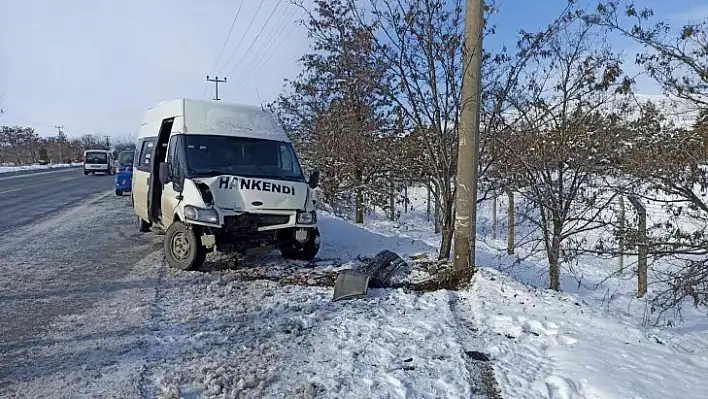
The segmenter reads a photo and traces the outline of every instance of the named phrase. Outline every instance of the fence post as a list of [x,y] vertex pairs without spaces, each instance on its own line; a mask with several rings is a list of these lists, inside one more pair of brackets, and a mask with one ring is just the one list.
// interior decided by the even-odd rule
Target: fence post
[[492,205],[492,240],[496,240],[497,238],[497,199],[496,192],[493,196]]
[[512,256],[515,252],[515,207],[514,194],[510,189],[506,189],[508,200],[507,225],[507,253]]
[[628,196],[628,199],[639,215],[638,232],[637,242],[638,254],[638,271],[637,275],[638,279],[637,292],[637,297],[641,298],[647,293],[647,260],[648,246],[646,230],[646,209],[641,202],[636,196]]
[[620,195],[619,200],[619,227],[620,233],[618,239],[619,252],[618,265],[618,275],[622,275],[624,270],[624,251],[626,228],[626,207],[625,203],[624,196]]

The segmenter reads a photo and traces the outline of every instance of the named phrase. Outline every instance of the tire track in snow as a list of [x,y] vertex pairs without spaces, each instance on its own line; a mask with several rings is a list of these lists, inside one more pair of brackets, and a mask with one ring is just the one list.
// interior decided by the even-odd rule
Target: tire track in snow
[[[492,399],[501,399],[501,391],[488,355],[481,352],[483,342],[479,338],[479,329],[476,328],[469,317],[469,312],[464,309],[459,302],[465,299],[460,297],[457,292],[449,292],[449,305],[452,312],[458,321],[457,335],[464,352],[461,356],[465,357],[468,371],[473,382],[472,386],[473,398]],[[487,359],[475,359],[476,356],[483,357]]]

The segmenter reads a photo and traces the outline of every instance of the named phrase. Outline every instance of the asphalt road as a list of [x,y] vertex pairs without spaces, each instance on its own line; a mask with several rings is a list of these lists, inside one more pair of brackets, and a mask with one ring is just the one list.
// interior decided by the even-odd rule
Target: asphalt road
[[[0,205],[8,210],[1,215],[4,226],[15,224],[0,240],[0,398],[47,397],[65,398],[84,397],[126,398],[140,396],[135,385],[141,379],[135,366],[136,352],[141,350],[149,327],[149,308],[145,305],[154,294],[157,278],[136,276],[140,260],[160,249],[160,236],[139,234],[128,196],[117,197],[111,190],[112,176],[86,176],[80,169],[0,181]],[[5,195],[1,192],[18,189]]]
[[84,176],[82,168],[68,168],[56,170],[44,170],[20,174],[0,174],[0,229],[0,236],[5,235],[10,230],[51,215],[76,202],[99,192],[113,189],[114,176],[102,175],[94,175]]

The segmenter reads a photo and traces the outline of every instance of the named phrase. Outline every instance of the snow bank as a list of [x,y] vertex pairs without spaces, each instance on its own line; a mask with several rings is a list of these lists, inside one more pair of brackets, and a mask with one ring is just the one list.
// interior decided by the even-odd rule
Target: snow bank
[[29,170],[40,170],[60,168],[73,167],[83,165],[80,163],[72,163],[70,164],[55,164],[41,165],[37,164],[27,165],[0,165],[0,173],[6,173],[22,171]]
[[[478,213],[477,263],[484,266],[476,276],[473,287],[467,292],[460,293],[460,304],[486,343],[479,349],[491,356],[504,398],[549,398],[703,398],[708,390],[708,381],[704,377],[708,371],[708,321],[705,312],[686,306],[681,323],[676,316],[671,327],[645,327],[644,321],[650,309],[646,300],[636,299],[636,280],[630,268],[617,274],[617,259],[604,259],[584,255],[576,265],[563,267],[561,279],[562,294],[547,290],[547,261],[543,252],[538,253],[527,247],[518,248],[517,253],[525,259],[519,262],[516,256],[508,256],[505,251],[506,201],[499,200],[497,239],[491,239],[491,201],[481,204]],[[400,223],[418,239],[434,246],[440,237],[431,233],[432,225],[414,211],[411,217],[404,217]],[[414,209],[425,209],[425,188],[412,188],[409,192]],[[390,231],[399,227],[378,217],[367,223],[370,227]],[[657,204],[648,204],[649,220],[663,218],[666,211]],[[522,229],[516,229],[519,235],[528,234]],[[632,259],[626,259],[625,264],[631,266]]]
[[395,252],[404,257],[420,253],[425,253],[433,255],[437,254],[437,245],[429,241],[430,234],[415,234],[405,228],[406,224],[400,223],[391,226],[387,223],[368,223],[364,225],[355,225],[348,221],[328,214],[321,214],[319,218],[319,227],[322,238],[322,246],[318,256],[325,258],[334,258],[347,261],[362,257],[372,257],[382,250],[387,249]]

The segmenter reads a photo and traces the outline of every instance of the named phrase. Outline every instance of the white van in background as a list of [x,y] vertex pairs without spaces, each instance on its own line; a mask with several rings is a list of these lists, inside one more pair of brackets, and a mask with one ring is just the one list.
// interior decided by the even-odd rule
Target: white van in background
[[138,138],[132,184],[133,205],[142,231],[164,232],[164,254],[170,266],[185,270],[194,270],[202,264],[208,250],[230,253],[245,253],[254,249],[279,249],[284,258],[312,260],[319,250],[320,240],[312,192],[317,186],[320,174],[316,171],[306,180],[290,140],[271,113],[256,107],[209,101],[179,99],[160,103],[146,113]]
[[88,150],[84,152],[84,160],[83,164],[84,171],[84,175],[93,174],[97,172],[105,173],[109,175],[113,174],[114,161],[113,152],[106,150]]

